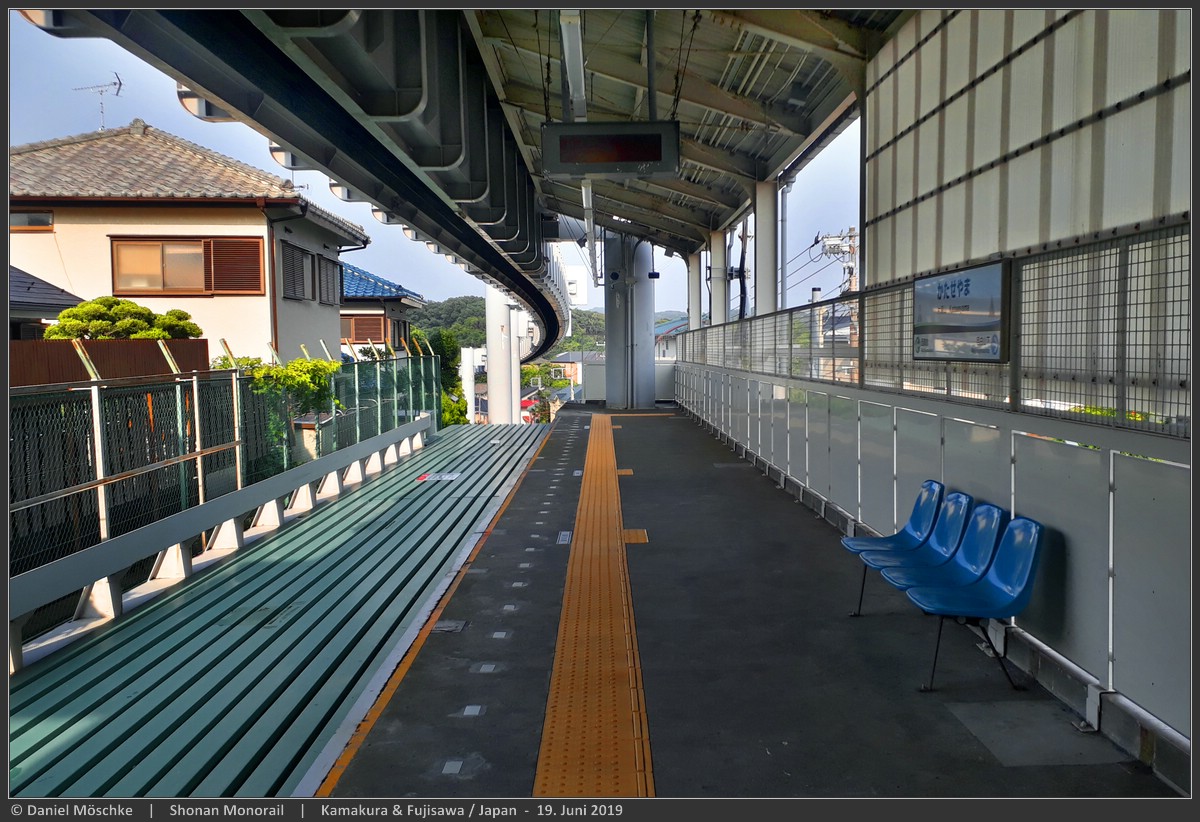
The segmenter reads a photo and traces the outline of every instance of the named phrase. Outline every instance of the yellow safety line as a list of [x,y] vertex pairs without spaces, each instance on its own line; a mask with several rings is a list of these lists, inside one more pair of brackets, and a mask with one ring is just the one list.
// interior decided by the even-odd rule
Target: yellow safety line
[[648,797],[654,794],[647,720],[630,591],[611,419],[603,415],[592,415],[587,453],[564,590],[562,612],[533,793],[534,797]]
[[328,798],[386,708],[435,626],[468,570],[517,492],[532,466],[536,462],[551,435],[547,432],[538,448],[476,544],[468,558],[459,569],[454,580],[443,595],[368,712],[358,726],[341,754],[313,796]]

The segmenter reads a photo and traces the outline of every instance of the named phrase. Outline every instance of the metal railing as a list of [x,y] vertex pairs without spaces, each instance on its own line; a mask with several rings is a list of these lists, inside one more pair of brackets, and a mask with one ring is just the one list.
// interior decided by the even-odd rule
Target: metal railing
[[[166,383],[162,377],[107,380],[10,389],[10,577],[24,573],[398,427],[441,405],[437,357],[405,358],[344,364],[333,377],[334,399],[329,408],[298,417],[287,393],[265,393],[237,369],[181,374]],[[77,609],[76,596],[45,605],[30,618],[22,633],[28,638],[70,619]],[[126,591],[149,579],[155,558],[151,555],[123,573],[119,586]],[[203,533],[189,549],[195,555],[205,550]]]
[[913,284],[892,285],[743,321],[694,330],[679,337],[678,362],[904,394],[930,396],[949,401],[1190,439],[1190,227],[1180,225],[1013,260],[1010,357],[1007,362],[951,362],[920,359],[913,356]]

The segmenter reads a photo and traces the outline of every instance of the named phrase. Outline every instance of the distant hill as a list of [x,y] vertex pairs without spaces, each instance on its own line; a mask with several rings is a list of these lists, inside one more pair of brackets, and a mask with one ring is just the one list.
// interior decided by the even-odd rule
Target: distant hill
[[[454,334],[460,347],[482,347],[486,345],[485,315],[485,300],[481,297],[468,296],[451,298],[445,301],[430,303],[410,315],[413,325],[429,335],[444,329]],[[563,338],[544,357],[550,359],[564,351],[603,351],[605,338],[605,316],[602,307],[598,309],[572,309],[572,336]],[[655,324],[687,318],[686,312],[672,310],[655,312]]]

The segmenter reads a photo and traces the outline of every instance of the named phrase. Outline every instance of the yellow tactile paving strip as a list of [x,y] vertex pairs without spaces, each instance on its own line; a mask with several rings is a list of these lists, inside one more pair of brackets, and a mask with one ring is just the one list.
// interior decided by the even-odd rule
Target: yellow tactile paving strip
[[580,498],[568,562],[559,632],[533,793],[534,797],[648,797],[654,795],[647,721],[630,592],[611,419],[603,415],[592,415]]

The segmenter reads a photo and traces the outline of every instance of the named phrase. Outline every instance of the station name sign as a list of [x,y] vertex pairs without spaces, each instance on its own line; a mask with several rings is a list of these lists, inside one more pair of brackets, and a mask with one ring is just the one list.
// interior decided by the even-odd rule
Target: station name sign
[[916,281],[913,286],[913,357],[917,360],[967,361],[1000,363],[1008,361],[1008,266],[1004,261],[950,273],[926,277]]

